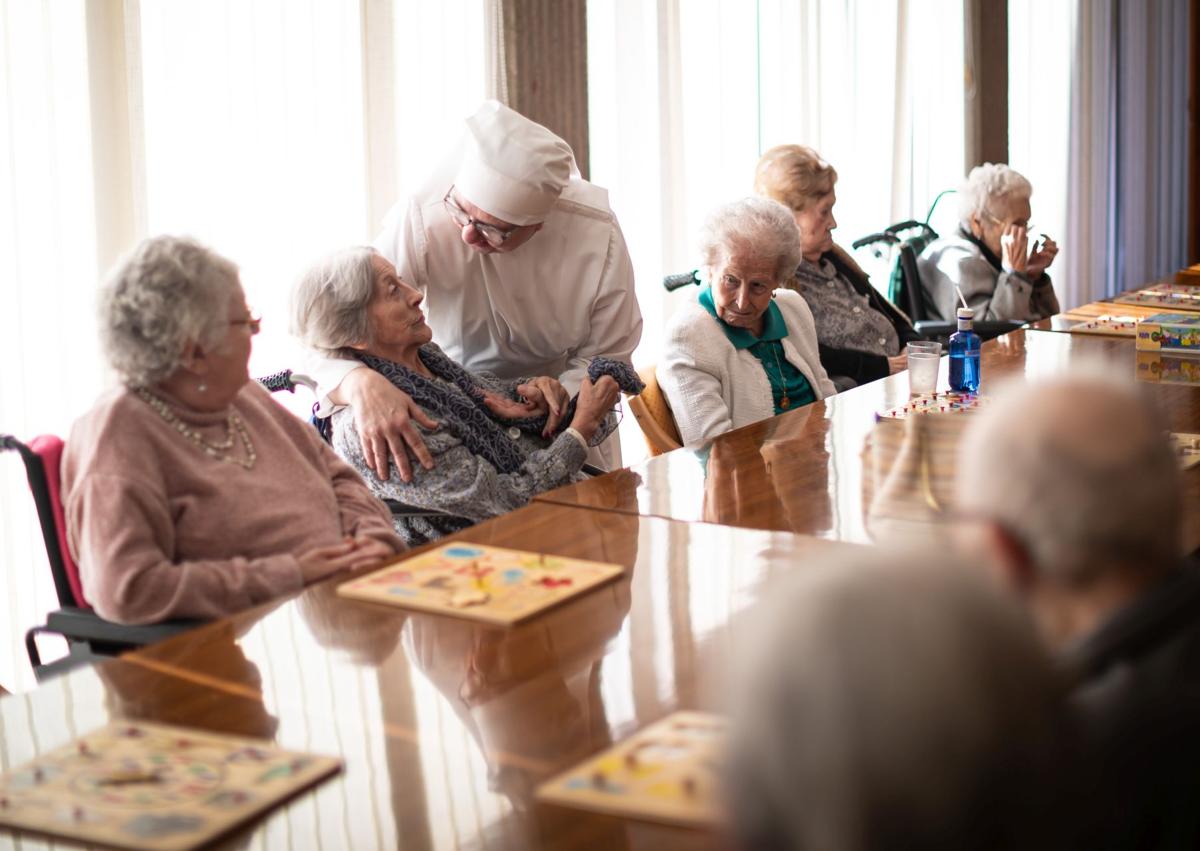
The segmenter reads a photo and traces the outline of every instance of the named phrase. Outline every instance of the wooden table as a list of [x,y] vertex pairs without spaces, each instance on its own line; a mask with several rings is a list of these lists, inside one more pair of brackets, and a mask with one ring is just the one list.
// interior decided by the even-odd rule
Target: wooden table
[[[539,805],[532,796],[537,783],[677,709],[721,710],[728,690],[727,670],[746,634],[754,606],[775,579],[802,570],[810,559],[870,540],[864,517],[862,449],[877,413],[908,400],[907,375],[900,374],[718,438],[706,454],[683,450],[544,496],[527,508],[463,531],[455,539],[620,563],[626,577],[511,630],[336,598],[332,582],[46,684],[32,693],[0,698],[0,767],[9,768],[115,718],[144,719],[272,739],[284,747],[341,755],[345,772],[245,828],[226,844],[270,848],[706,848],[722,845],[718,836]],[[1003,377],[1060,374],[1084,357],[1113,358],[1118,369],[1133,371],[1132,341],[1029,330],[985,343],[982,368],[986,393]],[[1177,430],[1200,431],[1200,388],[1159,384],[1153,389]],[[1186,531],[1189,548],[1200,546],[1200,513],[1189,508]],[[1191,507],[1200,495],[1199,468],[1184,475]]]
[[[901,373],[716,438],[708,451],[678,450],[596,479],[555,490],[538,497],[538,501],[647,516],[716,523],[746,528],[788,531],[851,542],[868,543],[872,538],[865,518],[863,448],[877,414],[908,400],[908,373]],[[1133,339],[1021,330],[984,343],[981,366],[984,394],[994,390],[1002,378],[1058,375],[1084,360],[1110,360],[1116,369],[1133,375],[1135,367]],[[1200,387],[1152,384],[1153,395],[1163,404],[1174,431],[1200,432]],[[1190,552],[1200,547],[1200,510],[1187,511],[1185,541]],[[1200,467],[1184,473],[1188,505],[1200,507]],[[943,357],[938,387],[948,389],[947,360]]]
[[1164,312],[1163,308],[1151,307],[1143,305],[1108,302],[1092,302],[1044,319],[1029,323],[1030,329],[1068,332],[1077,325],[1105,315],[1134,317],[1140,319]]
[[336,598],[329,582],[297,597],[232,617],[116,660],[67,675],[27,694],[0,699],[3,765],[11,766],[117,717],[160,721],[235,734],[273,738],[283,747],[342,755],[346,771],[245,829],[231,843],[273,848],[709,848],[722,844],[711,835],[535,804],[535,784],[679,708],[719,710],[726,695],[725,665],[746,633],[746,611],[772,579],[801,570],[811,556],[849,547],[816,539],[549,505],[535,505],[460,533],[455,539],[615,562],[627,567],[626,577],[511,630]]

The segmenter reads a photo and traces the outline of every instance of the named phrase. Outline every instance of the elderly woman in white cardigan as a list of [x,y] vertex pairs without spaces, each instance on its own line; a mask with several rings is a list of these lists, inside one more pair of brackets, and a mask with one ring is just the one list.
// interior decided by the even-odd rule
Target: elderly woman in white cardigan
[[706,282],[697,298],[674,315],[668,325],[665,355],[657,370],[657,378],[669,402],[685,446],[698,446],[725,432],[810,403],[836,392],[820,362],[812,313],[799,293],[780,288],[793,274],[802,256],[800,235],[790,211],[776,201],[752,197],[718,207],[706,220],[699,245]]

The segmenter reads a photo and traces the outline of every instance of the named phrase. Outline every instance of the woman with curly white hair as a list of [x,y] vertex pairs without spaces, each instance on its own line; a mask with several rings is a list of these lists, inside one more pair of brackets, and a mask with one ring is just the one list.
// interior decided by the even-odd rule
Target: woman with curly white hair
[[356,473],[332,452],[311,426],[282,409],[247,373],[252,338],[261,322],[249,312],[235,265],[192,240],[163,236],[146,240],[120,262],[99,297],[99,316],[105,352],[123,385],[107,393],[73,427],[63,456],[62,487],[70,550],[79,565],[85,599],[105,618],[128,623],[222,616],[290,592],[335,573],[379,562],[404,549],[385,506],[372,496]]
[[978,320],[1036,320],[1059,313],[1059,305],[1047,270],[1059,251],[1055,242],[1044,234],[1031,241],[1031,183],[1022,175],[1005,164],[986,163],[971,170],[960,190],[960,226],[957,233],[931,243],[917,262],[927,304],[935,318],[952,321],[960,304],[955,288],[959,288]]
[[701,269],[707,280],[695,301],[683,307],[669,322],[664,357],[656,373],[671,408],[685,446],[696,446],[730,430],[806,405],[836,392],[820,361],[813,317],[802,295],[782,287],[790,280],[802,256],[800,235],[791,214],[780,202],[754,197],[722,205],[710,214],[703,226],[700,243]]

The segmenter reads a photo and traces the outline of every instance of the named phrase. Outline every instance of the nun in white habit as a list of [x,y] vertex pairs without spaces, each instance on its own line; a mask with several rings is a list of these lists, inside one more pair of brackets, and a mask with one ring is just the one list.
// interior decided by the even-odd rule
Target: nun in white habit
[[[486,101],[466,122],[465,140],[411,200],[397,204],[386,218],[374,247],[397,267],[400,277],[425,294],[424,305],[435,342],[452,358],[474,371],[488,371],[503,379],[540,375],[557,376],[569,393],[577,392],[591,358],[598,356],[629,362],[641,335],[642,321],[635,293],[632,263],[619,225],[608,204],[607,191],[581,179],[569,145],[553,133],[496,101]],[[353,406],[367,464],[385,479],[389,453],[406,481],[410,475],[405,446],[427,468],[431,461],[410,418],[432,428],[433,423],[410,399],[375,372],[354,361],[328,360],[311,366],[320,387],[323,416],[339,403]],[[615,433],[588,460],[610,469],[620,466],[619,446]]]

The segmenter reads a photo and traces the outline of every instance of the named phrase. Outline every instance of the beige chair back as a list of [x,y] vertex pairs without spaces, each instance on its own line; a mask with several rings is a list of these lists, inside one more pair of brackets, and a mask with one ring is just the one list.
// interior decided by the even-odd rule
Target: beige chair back
[[651,456],[656,456],[681,447],[682,441],[671,410],[657,382],[654,364],[637,370],[639,376],[645,384],[645,388],[641,394],[627,398],[629,407],[639,425]]

